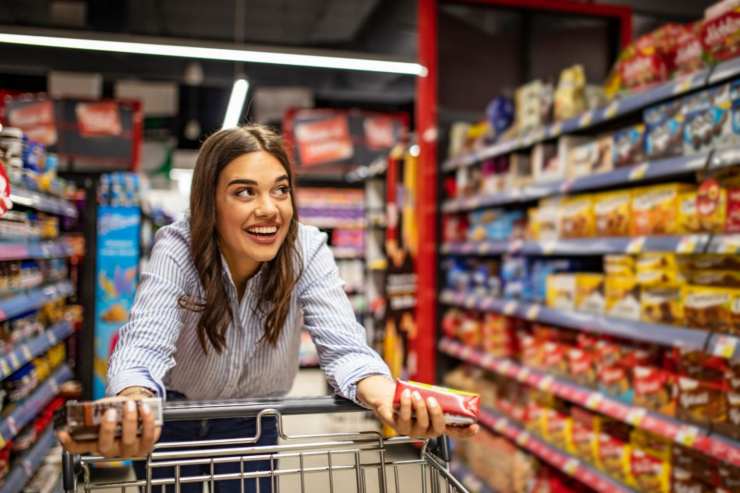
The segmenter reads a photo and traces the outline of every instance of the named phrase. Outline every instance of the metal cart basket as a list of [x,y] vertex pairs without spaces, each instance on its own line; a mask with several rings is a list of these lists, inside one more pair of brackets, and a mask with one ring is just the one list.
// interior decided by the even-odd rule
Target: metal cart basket
[[[87,492],[156,493],[184,493],[191,491],[217,493],[227,491],[241,493],[309,493],[314,492],[361,493],[388,492],[468,493],[466,489],[449,471],[449,451],[446,439],[423,441],[406,437],[385,438],[376,431],[303,435],[287,435],[283,427],[283,416],[365,411],[351,401],[332,397],[245,401],[181,401],[164,403],[163,421],[256,417],[256,435],[237,439],[164,442],[157,443],[150,456],[140,459],[146,466],[146,477],[104,482],[91,482],[91,467],[96,464],[121,460],[63,453],[63,482],[65,493]],[[280,439],[277,445],[257,445],[266,419],[273,419]],[[407,444],[419,444],[418,450]]]

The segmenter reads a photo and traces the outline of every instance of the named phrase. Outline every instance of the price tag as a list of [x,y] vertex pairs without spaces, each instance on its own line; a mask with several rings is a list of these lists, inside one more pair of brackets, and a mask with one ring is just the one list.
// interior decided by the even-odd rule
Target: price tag
[[737,338],[728,336],[719,336],[713,352],[714,355],[722,357],[728,359],[733,357],[736,351],[738,340]]
[[606,107],[605,112],[605,116],[608,120],[609,119],[613,118],[618,113],[619,107],[619,102],[620,101],[617,100],[613,101]]
[[21,352],[23,356],[26,361],[30,361],[33,357],[33,356],[29,348],[29,347],[25,345],[21,347]]
[[545,392],[549,392],[553,386],[554,380],[552,376],[547,375],[543,379],[538,382],[537,387],[541,390]]
[[565,193],[569,192],[572,187],[574,180],[572,179],[567,179],[560,183],[559,190],[561,193]]
[[9,429],[12,435],[17,435],[18,431],[17,425],[15,420],[13,416],[10,416],[6,421]]
[[471,349],[469,346],[465,346],[461,349],[460,354],[461,358],[463,359],[467,359],[470,357],[471,353]]
[[3,358],[0,362],[0,368],[2,371],[2,375],[4,376],[8,376],[11,372],[11,370],[6,360],[6,359]]
[[517,379],[521,381],[526,381],[526,379],[530,376],[530,372],[531,373],[529,369],[525,367],[523,367],[518,371],[517,375]]
[[733,254],[737,253],[740,249],[740,235],[728,235],[722,237],[718,239],[718,252],[724,254]]
[[626,414],[626,421],[630,424],[634,426],[639,426],[642,422],[646,415],[646,409],[642,408],[633,408]]
[[694,253],[697,249],[698,239],[695,235],[683,236],[678,243],[676,248],[676,252],[684,254]]
[[512,315],[516,312],[517,308],[517,302],[513,301],[510,301],[505,304],[504,309],[503,311],[505,315],[511,316]]
[[525,431],[518,434],[516,438],[516,443],[520,445],[521,446],[526,446],[530,438],[530,434],[529,433]]
[[646,237],[638,237],[632,239],[628,244],[626,249],[626,253],[631,254],[637,254],[642,252],[644,245],[646,241]]
[[506,428],[506,421],[502,419],[498,419],[494,424],[494,428],[497,432],[502,433]]
[[584,127],[590,125],[593,119],[593,113],[594,112],[590,111],[586,113],[585,113],[580,117],[579,121],[579,125],[580,127]]
[[538,319],[540,311],[540,306],[538,305],[532,305],[527,309],[526,314],[526,318],[531,321],[536,320]]
[[59,385],[56,379],[51,379],[50,384],[49,384],[53,394],[57,394],[59,390]]
[[17,356],[15,352],[13,352],[9,355],[10,363],[12,368],[15,369],[19,368],[21,366]]
[[31,477],[32,476],[34,471],[31,463],[30,460],[26,459],[24,460],[23,460],[21,464],[24,471],[27,477]]
[[560,134],[562,129],[562,122],[556,122],[555,124],[550,127],[549,132],[550,136],[556,136]]
[[642,163],[631,170],[628,177],[629,181],[636,181],[644,179],[648,170],[649,164],[647,163]]
[[481,365],[484,367],[488,368],[492,368],[493,367],[495,362],[495,358],[490,354],[484,354],[481,358]]
[[57,342],[57,338],[55,333],[53,332],[47,332],[47,336],[50,344],[54,346]]
[[511,366],[511,362],[507,360],[502,361],[498,366],[498,372],[502,374],[506,373]]
[[479,254],[484,254],[488,252],[491,246],[488,242],[482,242],[478,244],[478,246],[477,250]]
[[683,93],[691,89],[693,85],[693,77],[688,76],[679,80],[674,83],[673,91],[672,91],[674,95]]
[[511,253],[515,253],[521,250],[523,245],[523,241],[521,240],[514,240],[509,244],[508,251]]
[[571,476],[575,474],[579,466],[580,465],[578,460],[574,458],[569,458],[565,463],[562,468],[562,470]]
[[691,447],[695,444],[698,437],[699,431],[697,427],[685,425],[680,427],[675,437],[675,441],[685,446]]
[[596,410],[599,407],[603,400],[603,396],[598,393],[591,393],[588,397],[586,401],[586,407]]
[[472,294],[469,294],[465,299],[463,304],[467,307],[469,308],[473,308],[475,306],[476,302],[476,296]]
[[541,243],[541,248],[544,254],[549,255],[555,252],[557,245],[557,241],[553,240],[549,240]]

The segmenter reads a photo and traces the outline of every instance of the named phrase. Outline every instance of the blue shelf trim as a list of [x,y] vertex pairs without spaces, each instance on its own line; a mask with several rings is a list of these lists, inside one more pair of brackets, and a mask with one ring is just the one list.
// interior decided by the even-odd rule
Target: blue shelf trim
[[46,303],[53,300],[69,296],[74,293],[74,288],[69,281],[64,281],[28,291],[28,292],[0,300],[0,321],[10,319],[40,308]]
[[36,209],[42,211],[74,218],[78,217],[78,212],[76,207],[69,201],[26,189],[21,187],[13,186],[10,198],[16,204]]
[[705,330],[661,324],[657,324],[574,311],[567,312],[548,308],[543,305],[456,292],[445,290],[440,295],[440,300],[444,303],[482,311],[489,311],[534,321],[595,333],[603,334],[635,340],[688,349],[703,350],[710,342],[711,334]]
[[508,253],[521,253],[527,255],[591,255],[651,252],[705,253],[715,253],[736,254],[740,253],[740,234],[717,235],[705,234],[693,234],[691,235],[628,237],[599,237],[580,239],[565,239],[549,241],[530,241],[512,240],[446,243],[441,246],[441,253],[447,255],[494,255]]
[[492,488],[484,481],[478,477],[460,462],[453,461],[450,467],[450,471],[469,491],[477,493],[497,493],[497,491]]
[[59,342],[64,340],[75,331],[69,322],[63,321],[49,328],[47,331],[26,343],[20,345],[5,355],[0,357],[0,380],[5,378],[29,362],[34,358],[46,352]]
[[52,425],[46,429],[34,445],[15,466],[11,471],[0,488],[0,493],[20,493],[42,464],[50,451],[57,444]]
[[64,363],[43,383],[8,416],[0,424],[0,443],[3,447],[6,442],[13,439],[22,428],[35,419],[35,418],[48,403],[57,395],[59,386],[72,378],[73,374],[69,367]]
[[61,258],[71,256],[72,252],[71,248],[61,239],[56,241],[41,241],[19,242],[8,242],[0,241],[0,261],[32,259],[38,259]]
[[619,98],[605,106],[584,113],[564,121],[555,123],[524,136],[492,145],[461,156],[449,159],[442,166],[442,171],[449,171],[468,166],[489,158],[505,154],[565,134],[588,129],[605,122],[610,121],[688,92],[703,88],[734,76],[740,73],[740,57],[704,70],[657,85],[653,88]]

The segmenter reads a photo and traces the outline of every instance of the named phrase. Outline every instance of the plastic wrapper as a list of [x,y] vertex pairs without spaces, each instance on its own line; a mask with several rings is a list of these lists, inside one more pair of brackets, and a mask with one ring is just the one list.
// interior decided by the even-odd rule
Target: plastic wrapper
[[401,394],[407,389],[412,392],[418,391],[425,401],[430,397],[434,397],[442,408],[444,415],[446,424],[456,426],[466,426],[474,423],[478,421],[480,409],[480,398],[478,394],[424,384],[416,382],[397,380],[396,388],[394,398],[394,407],[400,408]]
[[[112,408],[116,409],[119,422],[116,428],[115,436],[120,436],[121,432],[120,420],[123,415],[124,407],[130,399],[113,399],[97,401],[67,401],[64,414],[57,421],[57,427],[65,426],[70,435],[76,440],[93,440],[97,438],[99,427],[106,412]],[[146,398],[132,401],[137,403],[139,414],[143,404],[147,404],[153,414],[155,426],[163,425],[162,408],[162,400],[158,398]]]

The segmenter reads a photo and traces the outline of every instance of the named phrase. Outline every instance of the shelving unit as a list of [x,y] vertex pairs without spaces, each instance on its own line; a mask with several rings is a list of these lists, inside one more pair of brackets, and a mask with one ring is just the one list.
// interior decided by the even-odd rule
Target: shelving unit
[[440,301],[447,304],[483,311],[488,311],[538,322],[591,332],[678,348],[701,350],[709,347],[712,354],[736,361],[740,361],[740,339],[734,336],[713,333],[700,329],[644,322],[582,312],[557,310],[535,303],[530,303],[446,290],[440,294]]
[[8,353],[0,357],[0,378],[5,378],[38,356],[46,352],[59,342],[64,340],[74,333],[74,328],[69,322],[63,321],[47,329],[44,333],[25,343],[24,343],[13,349]]
[[23,457],[10,472],[0,487],[0,493],[20,493],[28,482],[43,463],[45,458],[49,452],[57,443],[53,428],[50,426],[41,436],[34,445]]
[[0,299],[0,321],[2,321],[13,318],[38,309],[45,304],[56,299],[68,297],[73,294],[75,290],[71,282],[65,280],[10,297],[2,299]]
[[69,201],[22,188],[23,187],[13,186],[11,195],[10,197],[13,203],[41,211],[73,218],[78,217],[78,212],[76,207]]
[[497,492],[480,479],[464,465],[459,462],[452,462],[450,465],[450,472],[467,488],[472,492],[481,493],[497,493]]
[[443,339],[439,344],[440,351],[459,359],[540,390],[552,393],[563,399],[653,433],[700,452],[740,467],[740,442],[692,424],[636,406],[630,406],[604,393],[578,385],[562,377],[557,377],[535,369],[524,366],[506,358],[496,358],[449,339]]
[[47,241],[13,242],[8,242],[0,241],[0,261],[5,261],[29,259],[40,259],[63,258],[69,257],[73,255],[73,251],[71,247],[63,240]]
[[537,456],[555,468],[580,481],[599,493],[635,493],[632,489],[614,480],[605,474],[598,471],[577,458],[549,444],[539,437],[525,430],[521,424],[492,409],[481,410],[480,423],[490,430],[508,438],[513,441],[519,446]]

